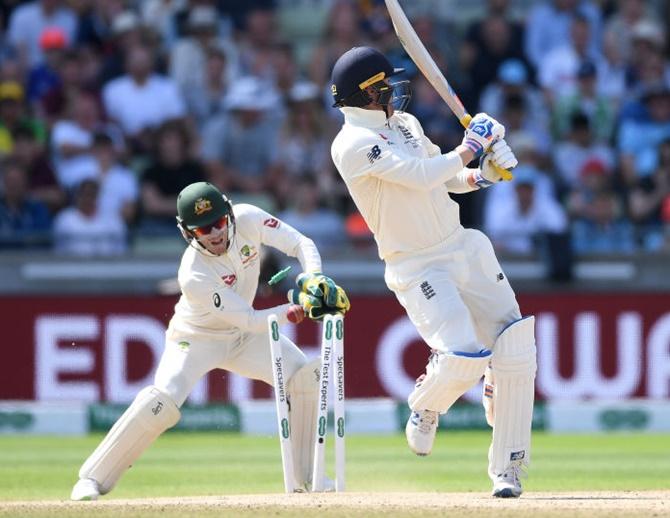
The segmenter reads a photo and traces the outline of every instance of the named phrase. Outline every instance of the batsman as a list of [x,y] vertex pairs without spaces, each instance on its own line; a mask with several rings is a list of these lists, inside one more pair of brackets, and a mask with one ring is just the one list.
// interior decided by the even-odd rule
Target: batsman
[[[533,316],[522,318],[515,295],[498,262],[488,237],[476,230],[463,228],[459,220],[459,208],[448,193],[464,193],[489,187],[502,179],[501,173],[518,165],[516,158],[504,139],[505,127],[484,112],[474,116],[465,129],[462,144],[445,154],[426,137],[418,120],[404,110],[410,98],[409,81],[393,81],[393,76],[404,70],[395,68],[383,54],[370,47],[356,47],[343,54],[333,66],[331,88],[335,103],[344,115],[344,124],[331,145],[332,158],[362,216],[374,234],[380,258],[385,262],[385,281],[432,352],[425,371],[407,400],[412,411],[405,430],[410,449],[420,457],[431,453],[440,415],[447,412],[454,402],[485,376],[484,404],[487,422],[493,427],[488,469],[495,497],[519,497],[522,491],[520,479],[530,459],[530,442],[536,360]],[[478,158],[478,168],[465,167]]]
[[[177,198],[177,224],[188,245],[183,255],[178,273],[181,295],[166,333],[165,348],[155,374],[154,383],[142,390],[80,469],[79,478],[71,493],[71,500],[93,500],[111,491],[122,475],[160,435],[180,420],[180,408],[200,378],[212,369],[219,368],[271,384],[273,380],[267,332],[267,316],[277,314],[279,324],[300,323],[306,317],[319,321],[327,313],[344,313],[350,308],[346,293],[329,278],[321,273],[321,258],[313,241],[261,209],[247,204],[234,204],[214,186],[206,182],[198,182],[185,187]],[[280,339],[284,353],[284,363],[290,406],[290,424],[293,448],[295,485],[303,491],[310,491],[314,447],[319,361],[309,362],[296,345],[283,335]],[[298,289],[288,291],[289,302],[266,310],[254,310],[252,304],[258,285],[261,245],[270,246],[298,259],[303,271],[298,277]]]

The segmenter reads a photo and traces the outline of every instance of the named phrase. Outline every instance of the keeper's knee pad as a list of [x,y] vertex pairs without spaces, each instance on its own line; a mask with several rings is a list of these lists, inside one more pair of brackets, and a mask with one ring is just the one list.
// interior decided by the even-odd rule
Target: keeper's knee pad
[[492,413],[493,438],[489,454],[489,473],[492,478],[503,472],[510,462],[515,461],[528,464],[530,460],[530,442],[534,397],[534,384],[536,369],[536,351],[534,329],[534,317],[530,316],[517,321],[508,326],[499,336],[494,346],[494,352],[491,360],[492,388]]
[[482,376],[491,356],[491,351],[485,349],[477,353],[434,353],[426,369],[426,375],[416,386],[408,399],[409,406],[413,411],[430,410],[442,413],[446,412],[458,398],[478,382]]
[[180,417],[180,410],[170,397],[152,385],[140,391],[133,402],[114,425],[100,444],[82,466],[79,473],[79,478],[89,478],[98,482],[102,494],[108,493],[114,486],[123,473],[130,467],[160,434],[177,423]]

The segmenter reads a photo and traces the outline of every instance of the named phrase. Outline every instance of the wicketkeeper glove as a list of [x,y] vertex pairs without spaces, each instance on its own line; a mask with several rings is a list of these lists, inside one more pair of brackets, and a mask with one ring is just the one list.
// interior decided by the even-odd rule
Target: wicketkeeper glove
[[338,313],[345,314],[350,308],[350,302],[345,292],[340,286],[336,285],[330,277],[317,272],[318,273],[302,273],[296,278],[296,283],[301,292],[306,293],[314,297],[321,299],[326,312],[331,314]]
[[321,320],[328,311],[324,307],[322,298],[313,296],[309,294],[296,290],[290,289],[287,294],[288,301],[294,304],[299,304],[310,319],[315,320]]

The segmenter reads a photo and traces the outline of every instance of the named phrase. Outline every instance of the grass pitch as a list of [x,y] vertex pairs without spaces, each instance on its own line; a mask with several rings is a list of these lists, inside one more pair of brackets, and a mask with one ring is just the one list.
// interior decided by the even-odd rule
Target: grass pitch
[[[545,505],[543,510],[534,509],[534,516],[670,516],[670,503],[664,507],[663,500],[669,500],[670,435],[652,435],[558,436],[535,432],[530,476],[524,483],[525,494],[520,500],[502,504],[493,510],[487,496],[490,486],[486,471],[490,434],[485,432],[439,432],[432,456],[418,458],[408,450],[403,436],[349,436],[347,443],[347,501],[343,495],[279,495],[283,490],[279,443],[276,437],[251,437],[234,434],[169,433],[162,436],[126,474],[112,493],[95,507],[95,516],[253,516],[317,516],[372,516],[437,516],[451,502],[481,502],[483,514],[487,509],[499,517],[524,515],[519,508],[526,502],[556,499],[542,494],[565,492],[564,501],[592,500],[591,493],[604,501],[622,498],[603,509],[588,510],[577,506]],[[48,501],[67,500],[81,464],[101,439],[101,434],[82,438],[26,437],[0,437],[0,516],[91,516],[91,503],[68,505]],[[625,496],[641,491],[657,491],[640,497],[642,501],[660,499],[658,508],[649,509],[631,504]],[[256,495],[234,500],[217,500],[226,495]],[[402,501],[410,502],[416,498],[418,507],[411,505],[402,508]],[[333,467],[332,448],[329,443],[329,466]],[[385,508],[395,499],[399,500],[397,507]],[[274,500],[257,500],[275,493]],[[457,509],[451,509],[450,516],[460,516]],[[158,500],[128,502],[140,498]]]

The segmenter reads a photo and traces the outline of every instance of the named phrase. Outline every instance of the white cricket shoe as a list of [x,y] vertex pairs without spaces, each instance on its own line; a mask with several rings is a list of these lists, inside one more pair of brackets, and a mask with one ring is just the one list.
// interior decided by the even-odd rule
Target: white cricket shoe
[[416,455],[425,456],[431,453],[438,425],[438,412],[427,410],[421,411],[413,411],[406,425],[406,436],[409,447]]
[[98,483],[94,480],[85,478],[86,479],[79,479],[72,489],[70,500],[77,501],[86,501],[97,500],[100,495],[100,491]]
[[518,498],[523,492],[520,478],[526,476],[526,473],[523,471],[520,463],[512,463],[506,468],[504,472],[496,477],[494,481],[492,495],[493,497],[504,498]]

